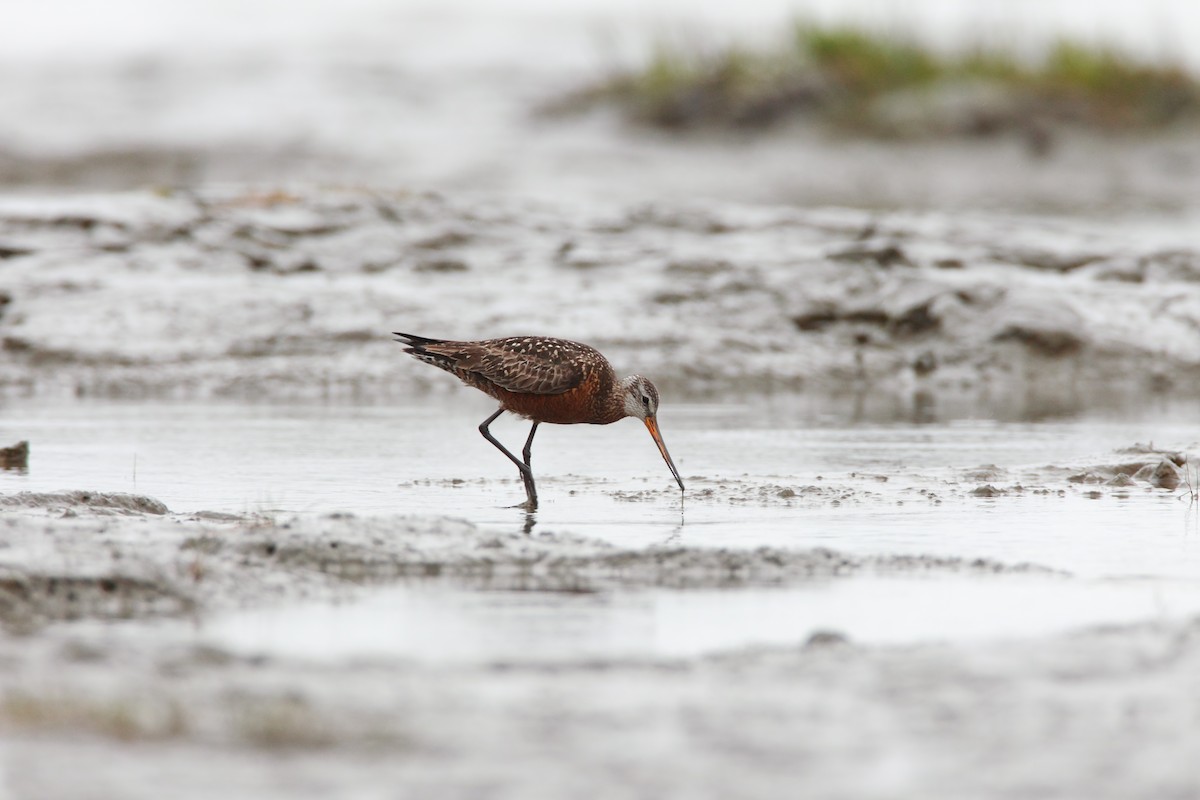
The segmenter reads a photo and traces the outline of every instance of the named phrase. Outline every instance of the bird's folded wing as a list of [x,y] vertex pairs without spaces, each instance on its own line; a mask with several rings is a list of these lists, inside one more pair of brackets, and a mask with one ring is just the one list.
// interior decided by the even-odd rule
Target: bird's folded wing
[[580,385],[585,377],[584,366],[591,354],[581,350],[577,353],[565,342],[550,345],[522,339],[513,339],[460,345],[452,355],[458,368],[479,375],[498,386],[512,392],[551,395],[564,393]]

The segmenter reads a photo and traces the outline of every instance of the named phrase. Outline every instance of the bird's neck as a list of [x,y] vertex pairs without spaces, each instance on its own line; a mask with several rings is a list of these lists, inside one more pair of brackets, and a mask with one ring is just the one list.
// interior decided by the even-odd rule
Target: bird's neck
[[630,415],[625,402],[631,377],[620,381],[612,381],[599,395],[599,400],[595,409],[595,415],[599,424],[609,424]]

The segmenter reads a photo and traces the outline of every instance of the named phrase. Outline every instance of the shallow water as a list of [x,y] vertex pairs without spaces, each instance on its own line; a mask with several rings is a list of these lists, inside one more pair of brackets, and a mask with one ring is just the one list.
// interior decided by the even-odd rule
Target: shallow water
[[[36,797],[74,796],[100,785],[105,796],[135,796],[143,785],[199,786],[188,797],[291,797],[300,785],[343,787],[342,795],[371,795],[374,786],[443,786],[452,775],[466,798],[511,770],[534,777],[508,796],[562,796],[629,768],[611,761],[639,730],[637,772],[723,777],[722,796],[772,797],[800,780],[836,795],[990,796],[994,770],[975,784],[945,778],[945,764],[989,764],[1001,739],[1014,764],[1043,762],[1046,753],[1068,753],[1042,772],[1010,779],[1008,796],[1097,774],[1115,747],[1158,775],[1182,762],[1193,726],[1176,699],[1193,696],[1195,654],[1181,625],[1076,639],[1069,632],[1093,625],[1180,620],[1200,613],[1199,537],[1193,512],[1171,492],[1069,484],[1071,471],[1113,461],[1111,449],[1151,439],[1162,448],[1197,442],[1196,409],[1160,409],[1143,418],[1082,414],[996,422],[951,415],[929,425],[780,401],[751,407],[665,405],[661,424],[691,493],[682,515],[666,469],[640,425],[547,429],[534,454],[545,502],[535,528],[595,535],[625,544],[824,545],[859,553],[988,554],[1069,568],[1077,574],[901,569],[740,589],[615,589],[595,592],[491,591],[445,581],[408,581],[373,589],[337,582],[338,603],[295,602],[313,583],[258,562],[237,575],[248,581],[301,581],[289,604],[181,618],[61,623],[35,635],[0,635],[13,702],[10,771]],[[453,513],[488,529],[521,529],[520,488],[508,465],[473,429],[488,405],[432,400],[408,408],[9,404],[0,408],[0,444],[28,437],[33,447],[28,474],[0,473],[0,491],[88,488],[149,493],[183,513],[208,508],[282,515],[349,509],[356,514]],[[976,498],[964,469],[996,463],[1002,488],[1020,481],[1025,493]],[[879,782],[878,753],[917,754],[903,769],[933,776],[928,784]],[[805,771],[755,784],[765,765],[819,763],[837,778],[869,776],[846,789]],[[854,649],[789,654],[821,631],[846,636]],[[172,718],[177,707],[186,726],[142,729],[128,720]],[[1136,771],[1115,793],[1145,795],[1144,771]],[[1191,772],[1176,766],[1162,785],[1190,787]],[[523,424],[496,426],[502,440],[521,444]],[[44,710],[33,722],[58,727],[21,727],[21,709]],[[54,538],[99,527],[66,523]],[[580,784],[555,783],[556,770],[581,776]],[[133,519],[129,531],[174,528]],[[996,649],[955,645],[1009,639]],[[695,783],[665,794],[696,797]],[[831,493],[806,494],[805,486],[836,487]],[[1091,782],[1075,796],[1105,794]],[[657,779],[641,794],[663,796]],[[160,780],[141,780],[149,763]],[[1126,730],[1113,744],[1114,719]],[[948,641],[948,648],[907,647]]]
[[[124,631],[225,647],[246,654],[329,660],[392,658],[458,662],[606,657],[683,657],[750,645],[795,645],[826,629],[865,643],[969,640],[1054,633],[1093,624],[1177,618],[1200,612],[1200,540],[1195,511],[1173,491],[1071,484],[1067,474],[1120,459],[1112,451],[1139,441],[1183,449],[1200,441],[1195,409],[1162,409],[1139,420],[1091,413],[1008,423],[958,417],[921,425],[888,414],[878,423],[849,407],[805,405],[801,398],[776,398],[755,406],[674,404],[661,414],[664,434],[691,492],[683,505],[647,433],[632,420],[611,426],[543,426],[533,456],[543,503],[533,529],[597,536],[625,546],[826,547],[856,555],[930,554],[1037,564],[1068,571],[1074,575],[870,575],[775,589],[614,591],[592,594],[474,591],[440,583],[410,584],[368,592],[356,602],[256,609],[191,623],[163,622]],[[497,531],[523,528],[527,515],[505,505],[523,499],[514,471],[474,430],[490,407],[456,398],[409,407],[122,404],[7,405],[0,427],[0,441],[31,440],[32,454],[28,473],[0,472],[0,491],[79,489],[137,492],[159,498],[174,511],[451,515]],[[967,471],[995,464],[998,488],[1025,485],[1025,491],[988,498],[969,494],[980,484]],[[527,425],[514,419],[492,429],[516,450]]]
[[[1024,422],[953,419],[933,424],[854,422],[850,414],[807,408],[795,398],[758,406],[676,405],[662,411],[663,433],[690,491],[682,505],[667,470],[641,424],[629,420],[610,426],[542,426],[534,446],[534,466],[543,505],[535,518],[537,531],[573,532],[631,546],[665,543],[733,547],[827,547],[854,554],[935,554],[1039,564],[1086,576],[1168,576],[1200,580],[1200,543],[1195,516],[1175,491],[1068,484],[1067,474],[1122,459],[1111,451],[1140,441],[1183,450],[1200,442],[1200,415],[1193,409],[1175,409],[1134,420],[1092,415]],[[525,527],[526,515],[509,505],[524,499],[515,471],[474,429],[490,406],[456,399],[410,407],[91,404],[52,406],[8,404],[0,424],[0,441],[31,440],[29,472],[0,472],[0,491],[82,489],[147,493],[181,514],[199,511],[451,515],[497,531]],[[526,422],[500,420],[492,430],[516,451],[524,440]],[[969,494],[982,483],[1026,489],[994,498]],[[971,479],[968,470],[994,464],[1002,471],[997,479]]]
[[586,594],[538,592],[463,592],[436,586],[405,586],[377,592],[360,602],[343,605],[315,604],[235,613],[208,621],[194,634],[196,640],[248,656],[286,657],[311,661],[397,659],[462,662],[522,662],[565,659],[685,658],[748,646],[798,646],[820,632],[839,634],[858,644],[903,644],[940,641],[960,643],[1061,633],[1087,625],[1175,620],[1200,613],[1200,583],[1161,581],[1081,581],[1033,576],[969,578],[897,576],[823,580],[798,588],[623,591]]

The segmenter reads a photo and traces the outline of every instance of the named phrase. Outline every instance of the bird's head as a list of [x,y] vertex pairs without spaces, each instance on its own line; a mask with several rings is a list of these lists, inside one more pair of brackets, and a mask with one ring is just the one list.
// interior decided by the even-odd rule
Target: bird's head
[[643,376],[636,375],[626,378],[622,383],[624,394],[624,408],[625,414],[642,420],[653,438],[661,454],[682,491],[684,490],[684,484],[668,452],[658,427],[656,416],[659,404],[659,394],[653,383]]
[[627,377],[622,383],[624,387],[624,410],[626,415],[645,420],[656,416],[659,403],[659,394],[653,383],[645,377],[638,375]]

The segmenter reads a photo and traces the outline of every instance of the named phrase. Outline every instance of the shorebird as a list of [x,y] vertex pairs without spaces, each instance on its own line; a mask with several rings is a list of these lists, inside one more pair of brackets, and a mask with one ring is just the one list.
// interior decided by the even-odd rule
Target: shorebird
[[[405,345],[405,352],[424,362],[437,366],[501,402],[498,410],[479,425],[480,433],[518,467],[527,493],[526,510],[535,510],[538,504],[536,488],[530,464],[532,440],[540,424],[609,424],[626,417],[642,419],[682,492],[685,487],[661,437],[656,418],[660,398],[654,383],[637,374],[619,380],[607,359],[593,347],[569,340],[538,336],[523,336],[475,341],[458,341],[434,339],[396,332],[397,341]],[[524,461],[520,460],[490,434],[489,427],[505,410],[533,421],[523,451]]]

